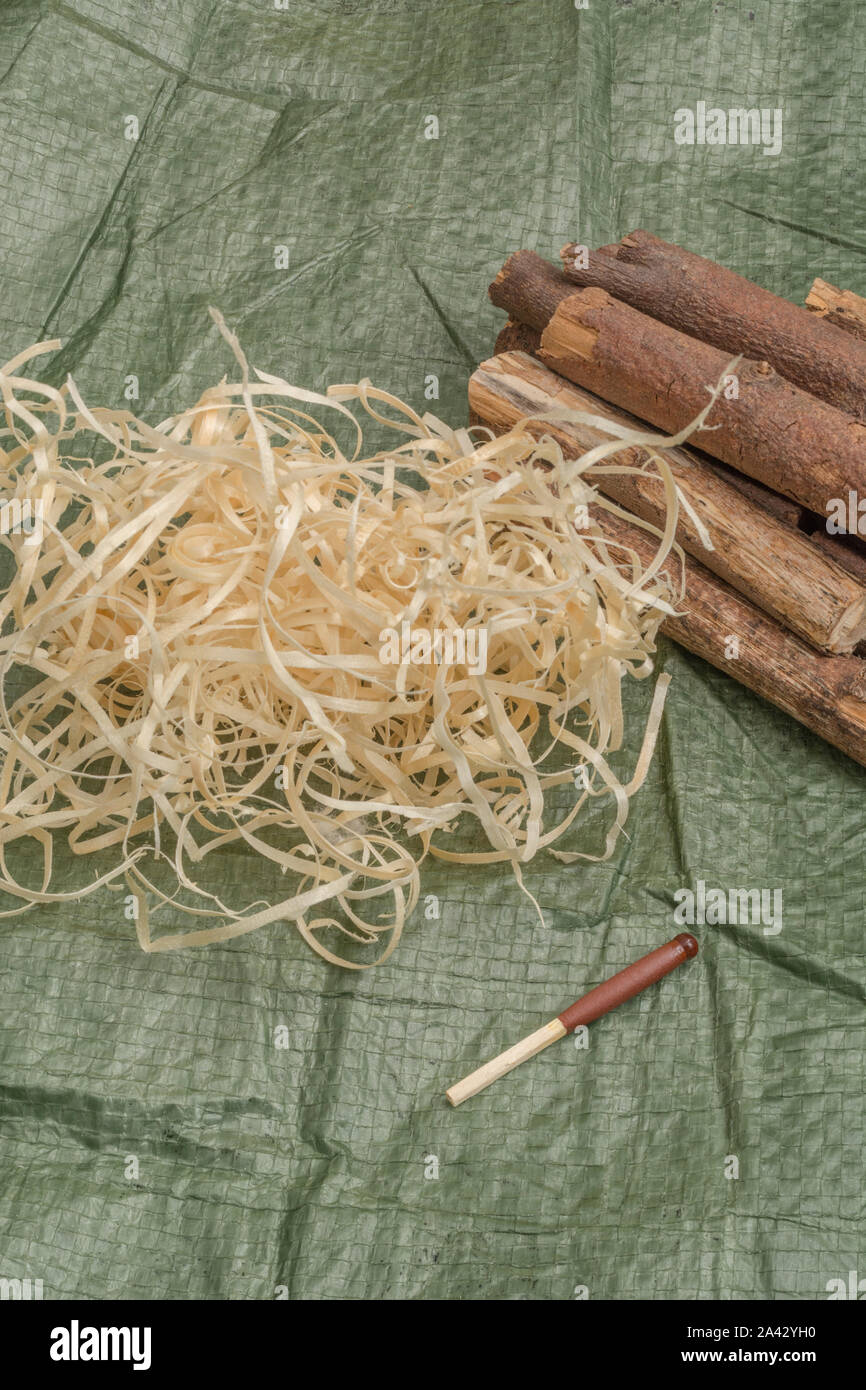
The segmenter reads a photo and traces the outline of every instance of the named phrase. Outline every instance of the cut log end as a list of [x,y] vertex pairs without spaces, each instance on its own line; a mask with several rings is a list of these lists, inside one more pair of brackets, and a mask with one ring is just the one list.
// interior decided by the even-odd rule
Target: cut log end
[[[856,691],[842,697],[839,703],[839,708],[842,715],[854,729],[859,729],[866,739],[866,690],[861,679],[858,683],[859,695]],[[858,761],[864,761],[861,757]]]
[[846,610],[837,624],[828,635],[827,648],[832,653],[851,653],[858,645],[866,640],[866,599],[859,599]]
[[558,268],[530,250],[521,250],[510,256],[489,286],[489,297],[496,306],[504,309],[513,317],[539,330],[547,324],[561,300],[573,292],[573,287]]

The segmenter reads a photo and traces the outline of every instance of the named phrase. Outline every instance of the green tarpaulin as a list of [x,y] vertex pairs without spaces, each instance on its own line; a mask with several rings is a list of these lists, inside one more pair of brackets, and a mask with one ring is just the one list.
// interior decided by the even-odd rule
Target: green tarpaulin
[[[674,676],[656,761],[611,863],[565,867],[539,855],[525,876],[548,921],[544,929],[507,871],[426,866],[422,901],[395,956],[380,970],[350,975],[316,959],[288,924],[218,948],[146,957],[112,892],[2,921],[0,1277],[42,1279],[45,1298],[186,1298],[665,1299],[826,1297],[827,1281],[866,1269],[862,1214],[865,771],[697,660],[663,643],[659,666]],[[256,365],[312,388],[365,376],[458,424],[466,420],[466,380],[501,322],[485,289],[507,253],[524,245],[552,258],[569,238],[597,246],[642,225],[801,301],[815,276],[866,291],[864,24],[857,0],[590,0],[582,7],[565,0],[0,0],[0,361],[43,336],[64,340],[47,369],[56,382],[72,370],[87,400],[121,406],[137,377],[137,411],[155,423],[236,367],[206,312],[219,305]],[[566,1040],[457,1111],[444,1103],[444,1087],[560,1010],[585,989],[674,934],[674,893],[697,886],[782,890],[783,923],[701,926],[699,960],[591,1029],[585,1050]],[[675,143],[675,112],[698,105],[783,112],[782,148]],[[260,868],[237,849],[211,869],[213,892],[244,889]],[[646,682],[629,689],[630,736],[616,767],[632,768],[652,690]],[[600,849],[605,821],[600,807],[568,847]]]

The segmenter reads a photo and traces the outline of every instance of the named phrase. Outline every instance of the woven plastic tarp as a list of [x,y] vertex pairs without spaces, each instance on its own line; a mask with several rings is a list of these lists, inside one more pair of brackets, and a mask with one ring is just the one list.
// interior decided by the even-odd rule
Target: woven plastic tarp
[[[861,1164],[863,1144],[865,771],[704,664],[663,643],[658,666],[674,675],[657,758],[611,863],[565,867],[539,855],[525,876],[548,921],[544,929],[507,871],[426,866],[422,900],[394,957],[380,970],[350,975],[315,959],[288,923],[214,949],[145,957],[112,893],[2,921],[0,1279],[41,1279],[45,1298],[681,1299],[826,1297],[827,1281],[866,1271]],[[864,28],[858,0],[587,0],[222,0],[0,0],[0,360],[47,335],[65,343],[48,365],[53,381],[72,370],[87,400],[123,406],[137,377],[137,411],[156,423],[235,366],[206,313],[215,303],[238,332],[253,363],[310,387],[365,376],[456,423],[465,421],[467,375],[490,352],[498,321],[485,288],[508,252],[526,245],[553,259],[566,239],[601,245],[640,225],[720,261],[801,302],[814,275],[866,292]],[[674,893],[699,883],[782,892],[782,922],[698,926],[700,958],[589,1030],[586,1049],[565,1040],[456,1111],[443,1089],[628,962],[676,934]],[[675,143],[675,112],[698,106],[783,111],[782,148]],[[616,766],[632,768],[652,692],[647,682],[628,691],[629,737]],[[259,868],[234,849],[211,872],[214,892],[251,882]],[[568,847],[599,849],[605,821],[599,808]]]

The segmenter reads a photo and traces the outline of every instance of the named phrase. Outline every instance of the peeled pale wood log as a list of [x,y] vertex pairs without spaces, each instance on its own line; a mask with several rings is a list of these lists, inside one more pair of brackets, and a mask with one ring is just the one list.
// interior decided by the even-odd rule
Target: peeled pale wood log
[[[798,528],[804,520],[805,508],[717,459],[711,465],[716,473],[754,503],[768,511],[780,521],[793,528]],[[496,338],[494,352],[498,354],[514,351],[521,351],[537,356],[541,343],[541,332],[510,318]],[[689,457],[693,456],[693,451],[687,448],[686,452]]]
[[561,253],[565,274],[575,285],[599,287],[654,318],[730,354],[739,353],[769,362],[782,377],[858,418],[866,420],[866,345],[828,320],[782,298],[726,268],[640,229],[625,236],[620,243],[602,247],[588,255],[588,267],[582,267],[584,249],[570,243]]
[[[714,549],[707,550],[694,521],[681,509],[676,537],[684,548],[739,591],[819,649],[831,652],[849,652],[866,637],[866,588],[820,550],[802,533],[791,529],[743,495],[699,458],[681,448],[663,451],[680,492],[705,526]],[[631,429],[642,429],[642,423],[555,375],[526,353],[505,353],[482,363],[469,382],[469,403],[474,416],[501,432],[529,415],[541,415],[557,407],[599,414]],[[606,472],[604,463],[590,469],[587,475],[596,487],[635,515],[663,528],[666,512],[663,484],[645,448],[623,447],[608,464],[652,471],[629,473]],[[528,426],[535,435],[552,434],[569,457],[577,457],[612,437],[600,428],[586,423],[540,421]]]
[[[831,557],[843,569],[866,588],[866,547],[860,540],[847,535],[831,535],[821,528],[810,533],[811,541]],[[862,641],[854,648],[854,654],[860,657],[866,657],[866,641]]]
[[[689,337],[615,299],[602,289],[581,290],[561,302],[543,333],[539,357],[558,373],[672,434],[688,425],[706,406],[708,388],[719,382],[732,362],[727,353]],[[866,426],[787,382],[766,362],[743,361],[736,368],[737,396],[718,398],[704,428],[694,434],[692,442],[704,451],[824,516],[850,490],[866,496]]]
[[[665,618],[661,631],[782,710],[866,767],[866,663],[854,657],[821,655],[692,558],[668,557],[663,569],[674,596],[679,595],[682,573],[686,582],[681,614]],[[636,524],[624,520],[599,507],[592,507],[591,519],[612,545],[621,548],[623,573],[631,574],[630,550],[644,568],[650,563],[656,551],[656,540]],[[501,429],[494,412],[485,422],[494,430]]]
[[866,299],[849,290],[842,290],[820,278],[816,278],[805,301],[808,309],[818,317],[862,340],[866,340]]

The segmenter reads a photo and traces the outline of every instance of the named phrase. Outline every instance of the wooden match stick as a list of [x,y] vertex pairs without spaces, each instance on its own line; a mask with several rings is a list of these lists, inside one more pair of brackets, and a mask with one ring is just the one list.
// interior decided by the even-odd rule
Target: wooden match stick
[[552,1020],[454,1085],[445,1093],[450,1103],[455,1107],[481,1091],[521,1063],[580,1026],[593,1021],[636,995],[698,953],[697,939],[691,933],[682,933],[669,942],[646,955],[588,993]]

